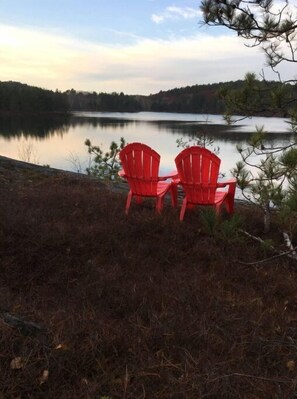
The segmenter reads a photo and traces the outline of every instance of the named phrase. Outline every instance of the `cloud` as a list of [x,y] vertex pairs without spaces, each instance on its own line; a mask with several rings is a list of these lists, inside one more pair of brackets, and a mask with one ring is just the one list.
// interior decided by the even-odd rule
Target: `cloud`
[[149,94],[164,90],[190,85],[242,79],[245,73],[249,71],[258,73],[262,68],[264,61],[263,54],[256,48],[247,49],[239,38],[231,36],[212,37],[204,34],[199,34],[186,38],[174,38],[166,40],[156,40],[137,37],[132,43],[111,45],[102,43],[94,43],[80,40],[65,36],[60,32],[48,32],[41,30],[22,29],[10,26],[0,25],[0,77],[2,81],[13,80],[45,88],[64,90],[71,89],[101,92],[123,92],[127,94]]
[[81,51],[78,52],[77,43],[70,39],[64,38],[56,34],[51,34],[40,31],[37,32],[29,29],[22,29],[10,26],[0,25],[0,72],[1,80],[20,80],[31,81],[35,79],[38,81],[42,79],[46,82],[58,80],[67,68],[69,76],[72,74],[82,59]]
[[198,18],[196,17],[201,16],[201,12],[199,9],[195,9],[190,7],[182,7],[184,8],[174,6],[170,6],[166,8],[164,12],[158,15],[154,13],[151,17],[152,21],[158,24],[165,22],[167,20],[172,20],[189,19]]
[[90,82],[98,82],[98,88],[108,87],[110,91],[122,91],[126,93],[143,94],[154,93],[163,90],[190,85],[240,79],[244,77],[244,73],[248,71],[257,71],[256,67],[261,70],[261,55],[257,54],[259,61],[255,61],[255,49],[250,52],[235,38],[225,36],[214,38],[200,35],[190,38],[167,40],[159,40],[143,39],[129,46],[121,47],[120,51],[111,54],[104,59],[99,55],[94,55],[87,71],[80,75],[80,79]]
[[162,23],[165,19],[166,18],[162,15],[159,15],[153,14],[151,18],[153,22],[158,23],[156,24]]

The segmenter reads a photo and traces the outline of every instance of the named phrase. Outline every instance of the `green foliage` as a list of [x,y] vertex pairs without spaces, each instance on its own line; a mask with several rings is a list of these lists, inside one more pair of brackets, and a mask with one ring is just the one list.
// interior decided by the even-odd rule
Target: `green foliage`
[[[247,73],[241,86],[233,86],[229,84],[220,89],[219,94],[220,98],[224,101],[225,107],[225,118],[230,124],[232,121],[232,115],[241,115],[247,117],[258,115],[287,117],[290,113],[294,114],[294,107],[292,106],[297,95],[296,87],[291,84],[286,83],[262,80],[257,79],[256,75],[252,73]],[[238,117],[233,118],[237,121]]]
[[294,181],[294,178],[296,173],[297,167],[297,148],[292,147],[287,150],[280,156],[279,160],[282,165],[286,170],[287,176],[292,177]]
[[214,208],[206,208],[201,210],[200,218],[202,227],[205,232],[211,236],[215,236],[216,233],[218,228],[219,223],[219,219],[216,213]]
[[293,235],[297,234],[297,186],[295,182],[295,187],[290,187],[288,196],[287,197],[278,215],[278,222],[282,230],[288,231]]
[[294,200],[294,196],[297,191],[296,177],[297,169],[297,150],[292,143],[285,147],[275,148],[268,145],[265,141],[265,133],[262,126],[255,133],[245,147],[237,147],[243,161],[236,163],[236,167],[231,170],[232,175],[237,178],[238,185],[242,191],[245,198],[254,202],[260,206],[264,211],[265,218],[263,223],[268,223],[263,227],[267,232],[269,229],[271,208],[286,206],[292,206]]
[[243,220],[240,216],[240,215],[235,214],[229,219],[227,219],[222,222],[219,227],[219,231],[218,233],[220,238],[225,242],[229,244],[238,243],[242,240],[242,236],[240,234],[239,230],[242,226],[243,224]]
[[290,181],[290,183],[288,191],[288,196],[286,201],[290,206],[291,209],[297,212],[297,173],[296,171],[293,177]]
[[273,240],[271,239],[266,239],[260,242],[260,246],[262,250],[264,255],[266,256],[272,251],[274,246],[273,244]]
[[230,219],[223,220],[218,216],[214,208],[206,208],[201,210],[200,217],[202,229],[209,235],[215,238],[223,241],[228,244],[233,244],[240,242],[242,238],[241,238],[239,230],[243,224],[243,220],[241,216],[234,214]]
[[203,0],[200,7],[206,24],[213,26],[224,26],[237,32],[238,35],[248,40],[253,40],[254,45],[261,45],[266,53],[268,64],[274,67],[284,60],[279,54],[278,47],[282,42],[291,43],[295,40],[296,18],[296,8],[290,7],[289,1],[281,1],[273,8],[273,0],[252,0],[248,1],[244,0]]
[[100,146],[93,146],[90,140],[88,138],[85,142],[85,144],[88,148],[88,153],[93,156],[92,161],[92,166],[86,169],[87,174],[101,179],[105,179],[114,180],[118,178],[118,172],[121,168],[121,167],[118,155],[121,150],[123,149],[126,144],[124,139],[122,136],[119,144],[113,141],[111,143],[108,151],[104,152]]
[[[231,170],[231,174],[237,178],[237,184],[238,186],[242,191],[248,188],[250,183],[251,177],[252,176],[250,171],[246,169],[246,167],[243,161],[238,161],[235,167]],[[240,152],[243,150],[241,149],[238,151]]]

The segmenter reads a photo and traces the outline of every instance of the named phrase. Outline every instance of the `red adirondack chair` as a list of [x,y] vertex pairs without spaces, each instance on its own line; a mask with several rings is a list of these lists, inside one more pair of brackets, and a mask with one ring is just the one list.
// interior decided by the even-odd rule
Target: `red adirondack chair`
[[160,213],[163,207],[165,194],[170,191],[173,206],[177,206],[177,190],[176,185],[171,182],[166,182],[167,179],[177,177],[177,172],[164,176],[159,176],[160,155],[150,147],[141,143],[131,143],[124,147],[119,154],[120,159],[122,164],[123,170],[119,171],[119,176],[126,178],[130,188],[127,199],[125,212],[128,214],[129,209],[133,196],[136,196],[137,203],[141,203],[143,197],[156,197],[156,210]]
[[[219,214],[222,203],[226,205],[227,212],[232,214],[234,206],[234,198],[236,186],[236,179],[233,178],[223,182],[218,182],[219,171],[221,160],[216,155],[207,149],[199,146],[192,146],[180,152],[175,159],[178,175],[178,179],[174,182],[181,185],[185,193],[180,214],[180,222],[184,217],[186,209],[198,205],[209,205],[214,207]],[[228,191],[217,190],[218,188],[229,186]]]

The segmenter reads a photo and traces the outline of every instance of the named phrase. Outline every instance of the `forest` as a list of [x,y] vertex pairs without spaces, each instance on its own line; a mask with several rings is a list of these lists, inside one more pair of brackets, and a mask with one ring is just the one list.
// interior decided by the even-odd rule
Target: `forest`
[[142,95],[126,95],[123,93],[99,93],[77,92],[73,89],[66,92],[69,100],[69,105],[71,110],[107,111],[130,112],[146,111],[165,112],[180,112],[201,113],[205,112],[219,114],[224,112],[224,103],[219,96],[219,90],[222,84],[210,84],[208,85],[200,85],[190,86],[183,88],[177,88],[168,91],[164,91],[146,96]]
[[69,110],[69,104],[67,95],[57,91],[51,91],[17,82],[10,81],[6,82],[0,82],[0,113],[28,114],[47,113],[66,112]]
[[[64,92],[47,90],[18,82],[9,81],[7,82],[0,82],[0,112],[6,114],[30,114],[53,113],[65,113],[73,111],[91,111],[130,112],[148,111],[163,112],[198,113],[223,114],[226,110],[224,95],[226,91],[230,92],[234,91],[244,90],[244,80],[210,84],[196,85],[164,91],[146,96],[142,95],[127,95],[123,93],[88,92],[78,91],[71,89]],[[275,91],[280,83],[276,82],[258,81],[263,93],[260,100],[263,102],[264,116],[271,102],[271,109],[273,99],[269,97],[269,93]],[[286,116],[287,110],[283,110],[283,114],[278,114],[278,116]],[[288,86],[289,90],[293,90],[293,87]]]

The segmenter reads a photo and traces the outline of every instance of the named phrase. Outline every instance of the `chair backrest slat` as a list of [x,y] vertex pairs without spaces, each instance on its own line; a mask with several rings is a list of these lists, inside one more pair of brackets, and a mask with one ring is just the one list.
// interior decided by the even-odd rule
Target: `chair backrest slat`
[[157,152],[147,145],[140,143],[131,143],[124,147],[124,149],[119,154],[123,169],[125,173],[130,188],[135,195],[148,196],[155,196],[157,192],[158,174],[159,172],[160,156]]
[[175,159],[176,166],[181,184],[183,187],[189,202],[204,204],[212,204],[214,201],[221,160],[212,152],[205,148],[197,146],[192,146],[182,151]]

